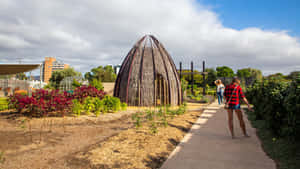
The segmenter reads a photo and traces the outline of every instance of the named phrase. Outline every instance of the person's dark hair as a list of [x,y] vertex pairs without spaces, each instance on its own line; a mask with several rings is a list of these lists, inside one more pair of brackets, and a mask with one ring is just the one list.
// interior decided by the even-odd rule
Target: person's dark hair
[[238,77],[233,77],[232,82],[233,83],[239,83],[240,81]]

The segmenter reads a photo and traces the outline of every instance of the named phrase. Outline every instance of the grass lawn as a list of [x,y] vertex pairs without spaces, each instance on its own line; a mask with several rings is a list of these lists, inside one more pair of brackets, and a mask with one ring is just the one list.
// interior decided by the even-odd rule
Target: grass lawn
[[8,109],[8,103],[7,98],[1,97],[0,100],[0,111]]
[[248,114],[248,118],[251,122],[252,126],[256,128],[257,130],[257,134],[261,141],[264,150],[268,155],[271,158],[275,161],[277,165],[277,169],[299,169],[300,167],[300,142],[296,142],[291,141],[286,138],[276,138],[268,129],[264,120],[255,120],[253,113],[246,111],[244,111]]

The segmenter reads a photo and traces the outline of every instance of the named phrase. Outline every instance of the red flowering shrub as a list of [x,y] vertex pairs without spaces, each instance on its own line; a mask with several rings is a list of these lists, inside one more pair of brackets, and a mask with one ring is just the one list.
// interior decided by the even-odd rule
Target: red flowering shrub
[[55,90],[54,90],[50,92],[46,90],[40,89],[33,93],[32,97],[26,96],[19,94],[17,94],[10,96],[10,105],[14,108],[20,113],[21,113],[36,117],[46,116],[51,112],[55,112],[60,115],[64,116],[66,112],[70,111],[71,106],[72,102],[71,97],[66,93],[60,93],[59,91]]
[[47,116],[49,113],[54,112],[59,115],[63,116],[71,111],[72,103],[72,99],[77,99],[81,102],[83,102],[84,98],[89,97],[87,96],[94,97],[99,97],[101,100],[105,94],[102,90],[100,91],[93,87],[89,86],[83,86],[75,89],[74,93],[61,92],[58,90],[54,90],[50,91],[42,89],[37,90],[33,92],[31,97],[26,95],[16,94],[9,97],[10,106],[16,109],[20,113],[32,116],[37,117]]
[[82,104],[83,102],[83,100],[87,97],[98,97],[99,99],[103,99],[106,93],[102,90],[99,90],[92,86],[83,86],[76,88],[74,91],[73,98],[79,100]]

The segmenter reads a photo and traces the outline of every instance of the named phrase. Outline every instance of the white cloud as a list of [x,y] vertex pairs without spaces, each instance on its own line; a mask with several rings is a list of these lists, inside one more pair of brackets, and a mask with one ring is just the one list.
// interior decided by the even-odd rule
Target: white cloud
[[30,45],[31,44],[25,41],[25,40],[20,37],[12,36],[8,36],[4,34],[0,34],[0,48],[15,49],[29,47]]
[[285,73],[299,68],[300,62],[300,44],[298,39],[289,35],[287,31],[283,30],[275,31],[256,28],[249,28],[237,30],[223,26],[217,14],[193,0],[115,0],[91,0],[87,1],[75,0],[62,0],[44,1],[35,0],[21,1],[12,0],[0,2],[0,58],[11,63],[16,56],[24,56],[26,61],[41,62],[45,56],[56,56],[83,72],[90,70],[92,66],[120,63],[134,43],[145,34],[154,34],[164,45],[171,54],[176,62],[180,60],[187,63],[192,60],[199,62],[205,59],[210,67],[222,65],[228,65],[236,69],[246,67],[252,67],[261,69],[267,73],[280,71]]

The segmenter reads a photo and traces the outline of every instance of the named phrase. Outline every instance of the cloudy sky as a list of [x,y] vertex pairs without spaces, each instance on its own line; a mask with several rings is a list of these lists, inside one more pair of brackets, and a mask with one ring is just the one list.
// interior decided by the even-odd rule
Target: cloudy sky
[[[266,11],[270,8],[254,8],[246,14],[247,7],[234,6],[233,1],[229,7],[225,5],[225,0],[216,1],[196,0],[75,0],[53,0],[49,1],[37,0],[20,1],[16,0],[0,0],[0,63],[17,63],[20,57],[23,63],[41,63],[45,56],[54,56],[66,63],[68,63],[78,71],[85,72],[96,66],[110,64],[120,64],[134,43],[145,34],[153,34],[161,41],[172,56],[175,62],[183,61],[186,67],[192,59],[199,69],[202,60],[206,60],[208,67],[227,65],[235,69],[250,67],[261,69],[266,74],[278,72],[287,73],[294,70],[300,70],[300,38],[299,25],[288,27],[288,23],[282,22],[288,19],[294,20],[292,16],[283,20],[278,13],[265,13],[264,16],[277,16],[272,18],[264,18],[257,14],[250,14],[256,10]],[[294,10],[284,9],[291,12]],[[237,11],[234,13],[228,11]]]

